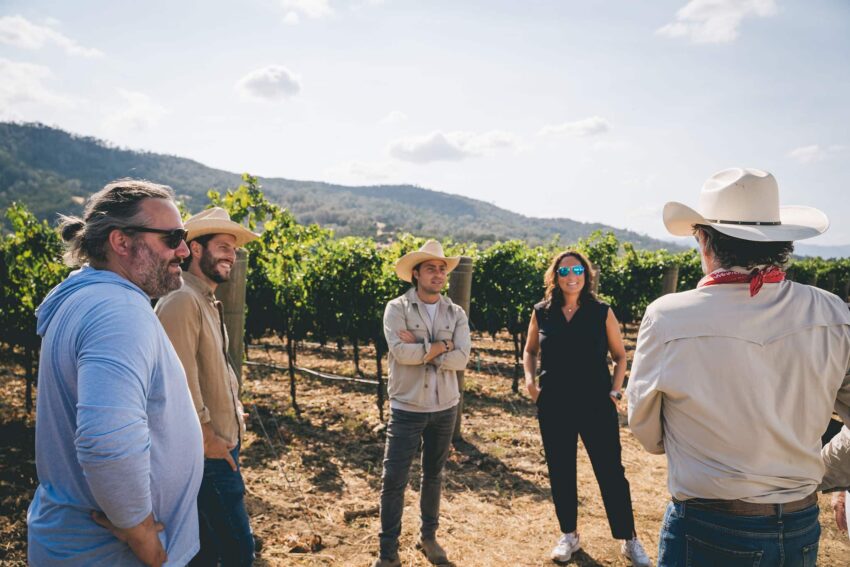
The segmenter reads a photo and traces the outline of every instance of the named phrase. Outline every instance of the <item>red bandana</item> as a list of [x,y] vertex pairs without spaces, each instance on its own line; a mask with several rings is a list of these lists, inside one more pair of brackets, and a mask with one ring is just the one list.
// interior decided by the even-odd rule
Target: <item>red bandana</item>
[[758,294],[764,283],[777,283],[785,280],[786,273],[776,266],[771,266],[761,269],[755,269],[748,274],[731,271],[716,271],[708,275],[701,279],[697,286],[698,288],[711,285],[734,283],[750,283],[750,296]]

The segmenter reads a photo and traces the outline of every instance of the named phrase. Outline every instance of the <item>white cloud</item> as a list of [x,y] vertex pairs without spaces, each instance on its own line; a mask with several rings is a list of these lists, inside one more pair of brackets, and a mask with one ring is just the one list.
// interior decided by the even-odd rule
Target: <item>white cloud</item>
[[388,149],[390,155],[399,160],[417,163],[426,163],[436,161],[457,161],[472,157],[478,157],[496,150],[509,149],[518,149],[519,143],[516,137],[509,133],[496,130],[480,134],[459,131],[446,133],[436,131],[426,136],[405,138],[392,142]]
[[[86,57],[101,57],[104,53],[94,48],[84,47],[51,27],[36,24],[19,15],[0,17],[0,42],[15,47],[32,50],[42,49],[45,45],[52,44],[61,48],[70,55]],[[50,25],[55,25],[55,20],[50,20]]]
[[236,84],[236,90],[248,98],[267,101],[279,101],[297,95],[301,89],[300,79],[285,67],[278,65],[270,65],[252,71],[240,79]]
[[148,130],[156,126],[167,112],[165,108],[151,99],[151,97],[143,93],[120,89],[116,89],[122,100],[122,105],[104,118],[104,128],[111,134],[116,134],[128,132],[135,132]]
[[380,120],[380,124],[385,124],[394,125],[399,124],[404,122],[409,118],[406,114],[398,110],[393,110]]
[[568,122],[557,125],[549,125],[545,126],[539,131],[539,135],[543,136],[550,135],[561,135],[579,137],[586,137],[598,135],[606,133],[611,130],[611,126],[609,122],[603,118],[598,116],[593,116],[572,122]]
[[685,6],[678,10],[674,21],[658,29],[655,33],[673,38],[686,37],[695,43],[726,43],[734,41],[738,37],[740,24],[745,18],[773,16],[777,11],[776,0],[690,0]]
[[21,106],[29,104],[43,104],[51,106],[69,107],[73,105],[72,99],[53,92],[44,84],[54,76],[49,68],[41,65],[13,61],[0,57],[0,115],[5,119],[18,119],[22,117],[19,110]]
[[285,10],[284,22],[291,25],[299,23],[302,16],[311,19],[319,19],[324,17],[331,16],[334,12],[327,0],[280,0],[280,6]]
[[809,164],[825,160],[839,153],[846,151],[849,147],[842,145],[833,145],[826,147],[822,147],[817,144],[795,148],[788,152],[787,156],[803,164]]

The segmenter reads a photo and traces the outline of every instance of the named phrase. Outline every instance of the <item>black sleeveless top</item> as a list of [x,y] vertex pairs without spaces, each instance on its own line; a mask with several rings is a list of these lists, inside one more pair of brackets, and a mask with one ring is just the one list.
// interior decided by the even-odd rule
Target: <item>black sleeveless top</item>
[[572,400],[585,400],[602,397],[607,400],[612,382],[608,361],[608,343],[606,325],[609,308],[607,303],[585,301],[568,322],[559,307],[550,308],[543,302],[536,304],[534,310],[538,324],[541,356],[540,386],[547,390],[547,397],[554,395],[563,395]]

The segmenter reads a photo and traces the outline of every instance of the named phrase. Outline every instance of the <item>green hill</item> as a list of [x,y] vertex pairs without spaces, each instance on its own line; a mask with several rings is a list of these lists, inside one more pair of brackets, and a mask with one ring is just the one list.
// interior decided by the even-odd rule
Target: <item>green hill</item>
[[[381,238],[399,231],[440,238],[448,236],[459,241],[474,241],[485,245],[498,240],[521,239],[533,244],[547,242],[559,234],[562,242],[572,242],[598,229],[613,231],[619,239],[634,242],[638,247],[680,249],[675,245],[632,232],[596,223],[583,223],[567,219],[543,219],[527,217],[478,200],[408,185],[348,187],[319,182],[260,177],[263,189],[269,199],[288,208],[303,223],[315,222],[335,230],[338,235],[357,235]],[[85,198],[111,180],[122,177],[144,178],[172,186],[191,211],[199,210],[206,202],[206,192],[211,188],[222,190],[238,186],[241,175],[211,168],[186,158],[118,148],[98,139],[80,136],[39,124],[0,123],[0,210],[13,201],[25,202],[40,218],[52,218],[57,213],[80,213]]]

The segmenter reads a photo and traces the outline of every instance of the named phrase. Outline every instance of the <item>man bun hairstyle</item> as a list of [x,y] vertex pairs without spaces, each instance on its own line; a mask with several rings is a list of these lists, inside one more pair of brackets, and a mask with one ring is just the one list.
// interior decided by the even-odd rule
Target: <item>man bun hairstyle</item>
[[144,199],[164,199],[173,201],[174,193],[170,187],[143,180],[124,178],[110,183],[90,197],[86,206],[82,217],[60,215],[59,231],[66,244],[64,259],[66,264],[73,267],[89,262],[101,263],[106,261],[106,247],[111,231],[144,224],[147,219],[142,218],[140,208]]

